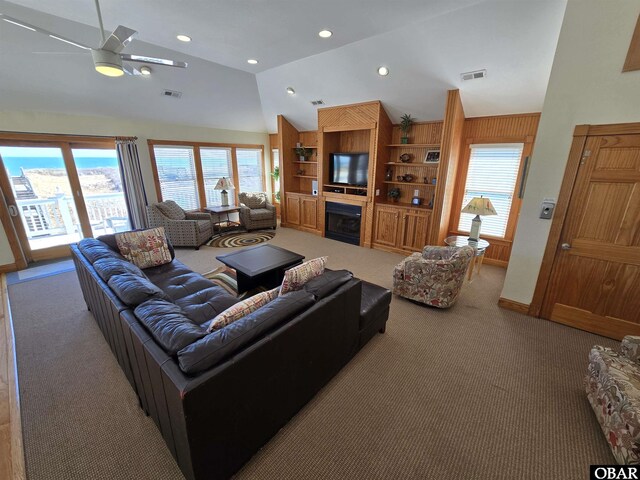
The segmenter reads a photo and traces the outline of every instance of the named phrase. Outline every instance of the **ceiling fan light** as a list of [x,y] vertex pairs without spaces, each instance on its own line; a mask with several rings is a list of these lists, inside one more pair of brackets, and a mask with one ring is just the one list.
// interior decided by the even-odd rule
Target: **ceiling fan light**
[[120,57],[117,53],[111,52],[104,50],[93,50],[91,51],[96,71],[106,76],[113,77],[118,77],[124,75],[124,71],[122,65],[122,61]]

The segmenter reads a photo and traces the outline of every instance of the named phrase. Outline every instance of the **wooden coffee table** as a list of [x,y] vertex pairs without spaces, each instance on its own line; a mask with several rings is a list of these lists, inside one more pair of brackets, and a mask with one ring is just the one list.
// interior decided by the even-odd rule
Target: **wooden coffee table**
[[228,254],[215,257],[222,263],[236,270],[237,276],[238,293],[243,293],[260,286],[269,289],[274,288],[281,284],[286,270],[301,263],[306,257],[279,247],[267,244],[247,248]]

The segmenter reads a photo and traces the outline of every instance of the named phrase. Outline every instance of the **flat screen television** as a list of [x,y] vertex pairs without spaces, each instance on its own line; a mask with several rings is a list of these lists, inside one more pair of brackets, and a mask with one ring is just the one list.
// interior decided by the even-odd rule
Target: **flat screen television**
[[368,175],[369,153],[332,153],[330,157],[330,178],[332,183],[337,184],[342,184],[360,186],[366,186],[368,182]]

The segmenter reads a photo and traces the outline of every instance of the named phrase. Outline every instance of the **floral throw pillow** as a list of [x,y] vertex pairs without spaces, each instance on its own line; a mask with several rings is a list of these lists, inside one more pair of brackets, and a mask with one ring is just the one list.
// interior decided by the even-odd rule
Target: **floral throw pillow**
[[142,269],[166,264],[172,261],[171,255],[166,238],[164,227],[157,227],[151,229],[125,232],[116,234],[115,237],[118,248],[121,254],[130,262]]
[[280,290],[280,295],[283,295],[289,292],[299,290],[311,279],[324,274],[325,266],[328,257],[325,256],[314,259],[292,268],[286,271],[284,277]]
[[215,317],[211,322],[207,330],[210,333],[225,327],[230,324],[257,310],[278,297],[279,286],[271,290],[257,294],[233,305]]

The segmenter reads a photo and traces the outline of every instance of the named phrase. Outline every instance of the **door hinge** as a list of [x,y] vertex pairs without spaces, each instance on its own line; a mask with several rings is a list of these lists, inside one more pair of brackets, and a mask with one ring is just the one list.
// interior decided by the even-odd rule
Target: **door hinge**
[[585,164],[587,159],[591,156],[591,151],[589,150],[584,150],[583,154],[581,158],[580,165],[584,165]]

